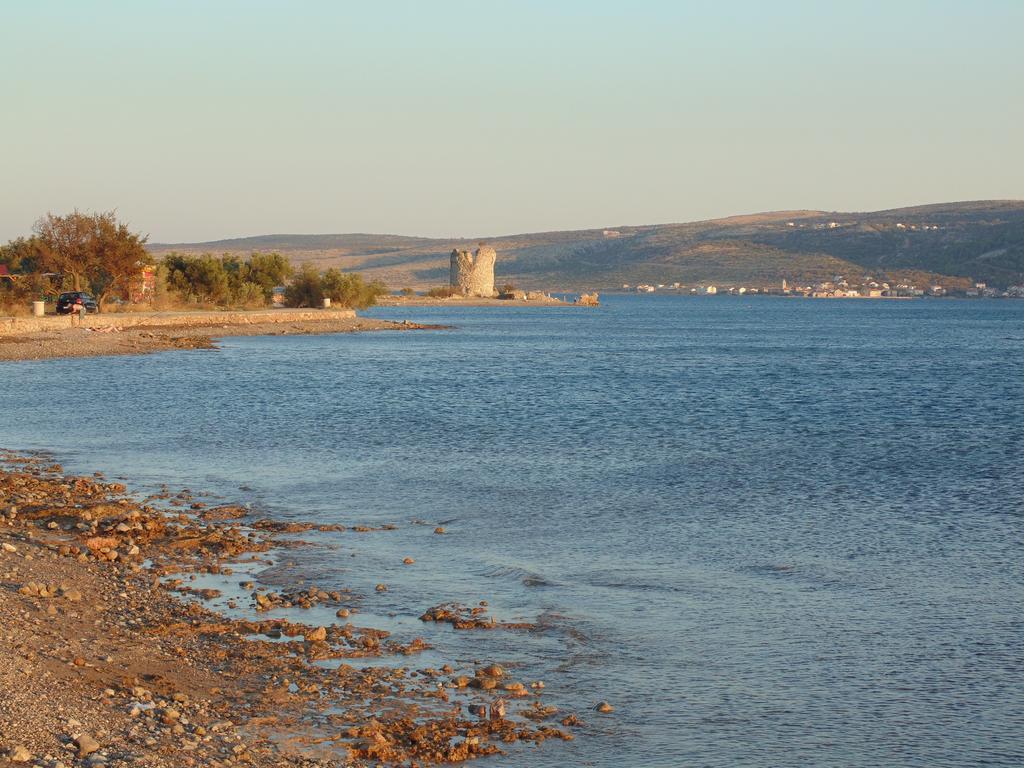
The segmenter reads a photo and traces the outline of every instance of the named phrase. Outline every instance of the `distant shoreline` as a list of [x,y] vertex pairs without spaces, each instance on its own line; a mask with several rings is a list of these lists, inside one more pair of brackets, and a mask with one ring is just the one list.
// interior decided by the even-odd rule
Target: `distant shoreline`
[[714,294],[707,294],[684,292],[672,289],[649,292],[641,292],[630,290],[620,290],[607,289],[600,292],[602,295],[625,296],[669,296],[687,298],[713,299],[718,298],[767,298],[790,299],[835,300],[933,300],[937,299],[946,300],[968,300],[973,301],[982,299],[991,300],[1013,299],[1018,297],[1012,296],[967,296],[957,295],[893,296],[816,296],[799,293],[759,293],[746,292],[742,294],[720,291]]
[[584,306],[556,298],[550,297],[542,299],[505,299],[455,296],[451,297],[431,297],[418,295],[410,297],[390,295],[379,298],[377,306],[398,307],[413,307],[430,306],[453,307],[543,307],[562,306],[569,307]]

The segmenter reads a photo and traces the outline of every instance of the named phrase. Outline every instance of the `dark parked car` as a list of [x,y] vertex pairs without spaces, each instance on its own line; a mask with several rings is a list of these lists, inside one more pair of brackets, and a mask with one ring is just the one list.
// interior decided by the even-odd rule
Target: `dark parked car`
[[67,292],[59,295],[56,305],[56,314],[68,314],[73,312],[77,300],[80,299],[85,308],[87,313],[98,313],[99,309],[98,305],[93,296],[85,292],[77,291],[79,292]]

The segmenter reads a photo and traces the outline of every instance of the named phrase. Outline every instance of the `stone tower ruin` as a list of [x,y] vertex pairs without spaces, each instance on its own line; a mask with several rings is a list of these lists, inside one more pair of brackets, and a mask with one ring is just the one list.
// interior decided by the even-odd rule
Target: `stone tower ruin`
[[453,249],[450,262],[450,286],[465,296],[490,297],[494,295],[494,267],[496,260],[496,251],[492,247],[481,245],[475,252]]

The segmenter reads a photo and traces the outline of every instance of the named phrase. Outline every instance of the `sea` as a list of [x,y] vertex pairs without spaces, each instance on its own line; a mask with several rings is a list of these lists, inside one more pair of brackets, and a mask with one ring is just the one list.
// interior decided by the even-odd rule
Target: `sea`
[[[544,701],[585,721],[573,741],[511,747],[480,766],[943,767],[1024,765],[1024,300],[808,300],[768,297],[604,296],[600,307],[375,307],[369,316],[447,325],[443,331],[223,338],[219,350],[171,351],[152,355],[7,363],[0,366],[0,447],[49,451],[70,471],[124,477],[134,489],[187,488],[212,502],[249,503],[256,515],[395,530],[316,534],[313,546],[291,550],[262,579],[351,589],[360,596],[356,623],[390,630],[404,642],[421,636],[434,646],[417,664],[499,662],[521,681],[544,681]],[[447,600],[475,605],[484,599],[497,620],[534,623],[535,630],[458,631],[417,619],[424,610]],[[605,700],[615,712],[593,710]]]

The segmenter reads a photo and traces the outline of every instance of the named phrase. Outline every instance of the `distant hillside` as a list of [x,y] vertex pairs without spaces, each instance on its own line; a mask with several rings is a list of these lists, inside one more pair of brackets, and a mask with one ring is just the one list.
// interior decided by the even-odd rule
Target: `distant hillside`
[[152,245],[149,249],[157,255],[171,251],[229,253],[278,250],[294,259],[359,271],[395,286],[425,287],[446,282],[450,250],[484,240],[498,250],[497,282],[513,282],[523,288],[599,289],[646,282],[658,283],[775,284],[782,280],[807,281],[868,273],[923,283],[965,284],[969,278],[1001,287],[1024,283],[1024,201],[980,201],[942,204],[864,213],[809,211],[774,212],[681,224],[611,227],[604,229],[541,233],[450,240],[370,234],[310,235],[270,235],[202,243]]

